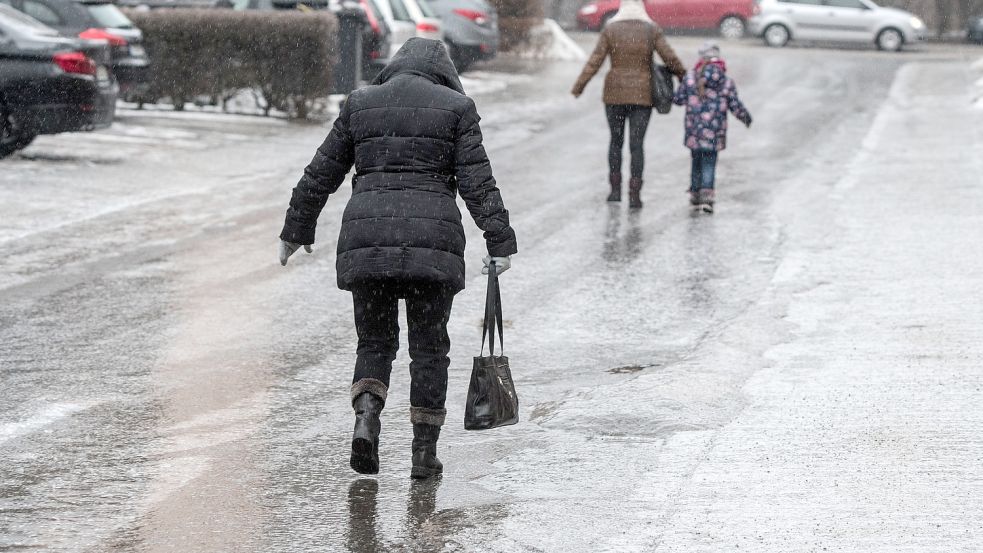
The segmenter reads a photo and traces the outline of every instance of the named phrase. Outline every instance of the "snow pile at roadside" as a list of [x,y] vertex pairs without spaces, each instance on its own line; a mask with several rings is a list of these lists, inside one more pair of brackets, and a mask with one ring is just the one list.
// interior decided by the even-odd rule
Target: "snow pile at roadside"
[[587,55],[581,47],[567,35],[557,22],[551,19],[545,19],[543,24],[531,31],[529,40],[527,45],[516,53],[521,58],[563,61],[580,61],[586,59]]
[[977,109],[983,110],[983,58],[981,58],[972,65],[972,67],[980,77],[975,83],[977,94],[974,104]]

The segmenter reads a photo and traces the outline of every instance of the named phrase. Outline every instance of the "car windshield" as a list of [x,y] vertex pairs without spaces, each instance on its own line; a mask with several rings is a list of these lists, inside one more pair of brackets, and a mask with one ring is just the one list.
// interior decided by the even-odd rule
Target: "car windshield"
[[96,21],[102,26],[108,28],[132,28],[133,24],[115,5],[111,4],[99,3],[101,4],[85,4],[86,8]]
[[0,4],[0,23],[12,33],[24,35],[34,35],[55,36],[59,35],[57,31],[18,11],[4,4]]
[[427,0],[416,0],[422,14],[426,17],[433,18],[438,18],[437,14],[429,4]]

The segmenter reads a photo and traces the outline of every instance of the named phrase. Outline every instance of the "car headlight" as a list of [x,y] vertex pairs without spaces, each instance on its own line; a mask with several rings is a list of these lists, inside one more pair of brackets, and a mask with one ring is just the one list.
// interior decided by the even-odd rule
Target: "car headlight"
[[924,22],[920,18],[913,16],[909,21],[910,26],[915,30],[922,30],[926,27]]
[[598,12],[598,6],[591,4],[583,7],[580,11],[581,14],[586,15],[590,15],[594,14]]

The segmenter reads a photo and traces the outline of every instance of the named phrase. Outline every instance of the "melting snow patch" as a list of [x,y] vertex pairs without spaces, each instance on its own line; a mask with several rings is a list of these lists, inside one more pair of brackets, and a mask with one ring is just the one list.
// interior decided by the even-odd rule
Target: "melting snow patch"
[[580,61],[586,59],[587,53],[561,28],[557,22],[551,19],[545,19],[542,25],[532,30],[527,47],[517,54],[521,57],[526,58],[563,61]]
[[65,418],[88,407],[88,405],[65,403],[57,403],[46,406],[39,412],[19,421],[0,425],[0,444],[15,438],[32,433],[51,424],[60,419]]

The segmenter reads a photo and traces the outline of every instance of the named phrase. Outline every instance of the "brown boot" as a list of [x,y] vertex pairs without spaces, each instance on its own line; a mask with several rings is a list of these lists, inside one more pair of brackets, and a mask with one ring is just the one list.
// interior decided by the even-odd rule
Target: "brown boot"
[[643,208],[643,203],[640,197],[640,193],[643,186],[643,180],[638,177],[632,177],[629,182],[629,208]]
[[609,179],[611,190],[610,194],[607,199],[608,202],[621,202],[621,193],[622,177],[620,173],[610,173]]

